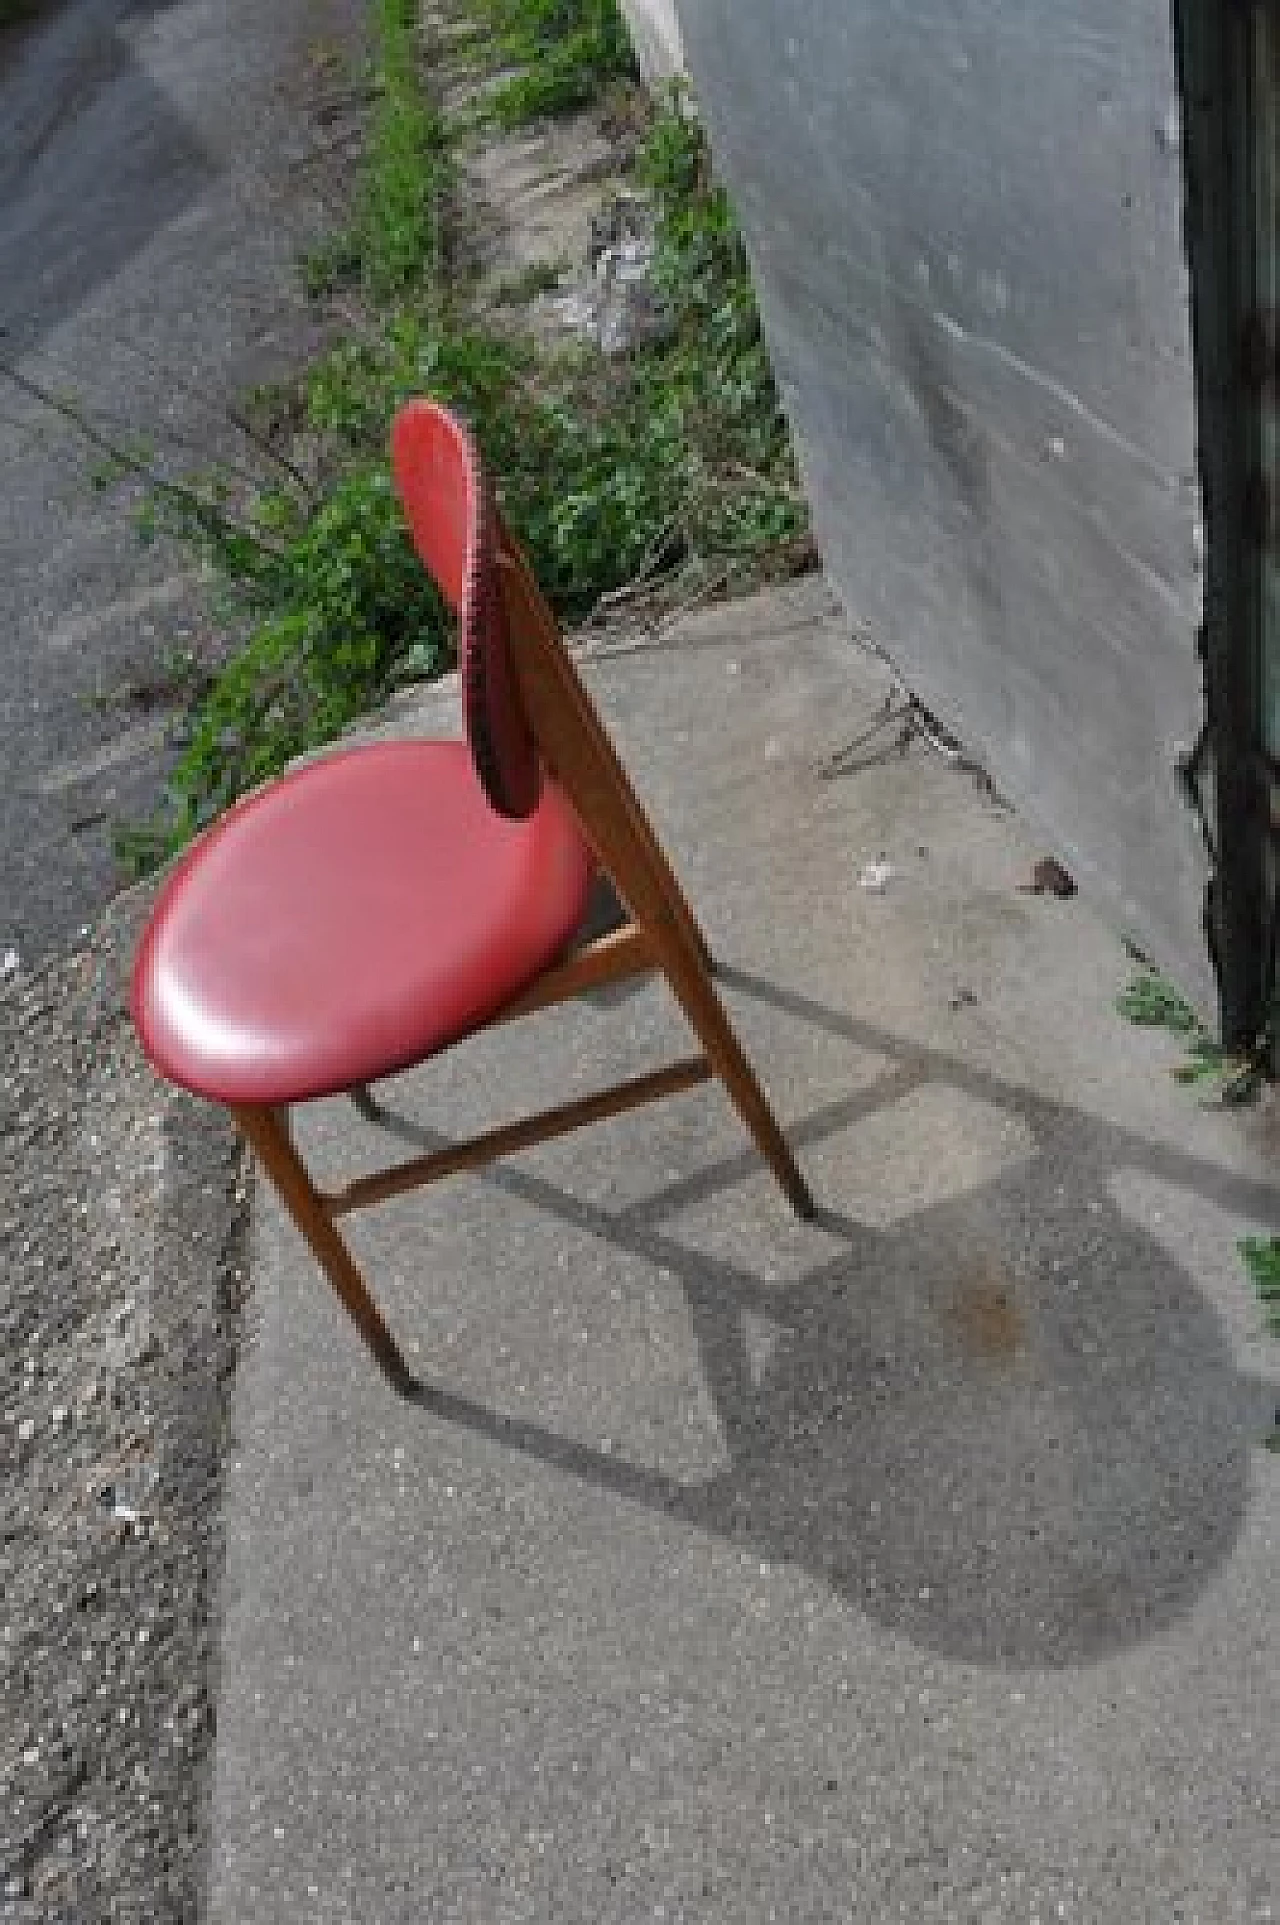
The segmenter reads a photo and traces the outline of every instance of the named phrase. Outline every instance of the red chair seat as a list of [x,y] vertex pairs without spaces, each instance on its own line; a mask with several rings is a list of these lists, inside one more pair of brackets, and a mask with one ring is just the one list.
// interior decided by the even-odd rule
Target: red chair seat
[[507,820],[490,810],[463,744],[413,741],[352,749],[300,768],[234,808],[183,858],[162,891],[134,968],[133,1013],[147,1054],[165,1077],[229,1105],[285,1104],[346,1089],[421,1060],[485,1023],[564,951],[582,918],[596,869],[570,809],[550,783],[527,820]]

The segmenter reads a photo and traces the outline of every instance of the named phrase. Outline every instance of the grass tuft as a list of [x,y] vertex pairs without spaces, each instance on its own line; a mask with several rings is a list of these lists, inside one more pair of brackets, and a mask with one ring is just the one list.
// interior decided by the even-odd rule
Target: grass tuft
[[524,69],[499,84],[488,97],[486,112],[500,127],[511,129],[544,118],[576,111],[590,104],[612,80],[635,78],[636,67],[629,35],[615,0],[483,0],[493,51],[503,63]]
[[415,0],[378,0],[374,107],[363,179],[352,220],[306,256],[303,265],[304,287],[313,298],[324,298],[342,285],[359,282],[374,303],[400,301],[440,274],[445,211],[451,186],[448,137],[442,117],[427,98],[420,79]]
[[1136,976],[1117,1000],[1118,1012],[1135,1025],[1162,1028],[1179,1035],[1191,1035],[1199,1033],[1202,1027],[1199,1018],[1188,1002],[1161,976],[1153,970],[1145,970]]
[[[452,661],[452,635],[444,608],[414,555],[390,482],[386,435],[396,407],[412,394],[432,394],[467,417],[499,486],[503,507],[561,618],[577,619],[660,557],[677,559],[696,582],[793,568],[807,541],[807,520],[756,310],[745,250],[697,120],[678,91],[653,116],[637,173],[656,213],[656,274],[673,319],[672,339],[612,362],[590,347],[551,353],[469,315],[447,275],[452,166],[447,129],[424,97],[410,0],[379,0],[378,101],[353,221],[307,269],[308,285],[321,294],[337,274],[352,281],[364,306],[358,330],[315,361],[292,389],[248,400],[262,434],[299,432],[318,453],[318,489],[285,460],[283,482],[233,517],[195,514],[181,495],[147,502],[153,524],[162,516],[201,545],[232,589],[246,641],[196,694],[161,812],[118,836],[120,856],[138,872],[174,853],[238,796],[344,729],[403,680],[437,675]],[[578,53],[585,85],[602,86],[600,53],[623,29],[611,0],[486,0],[514,32],[595,36],[589,57]]]
[[1156,970],[1145,966],[1116,1000],[1118,1012],[1135,1025],[1163,1029],[1184,1040],[1185,1058],[1172,1072],[1176,1081],[1186,1084],[1215,1083],[1218,1099],[1224,1106],[1237,1106],[1254,1100],[1261,1086],[1265,1053],[1262,1044],[1241,1054],[1226,1049],[1211,1036],[1190,1004]]
[[1241,1240],[1238,1247],[1251,1281],[1262,1304],[1269,1334],[1280,1336],[1280,1237],[1251,1236]]

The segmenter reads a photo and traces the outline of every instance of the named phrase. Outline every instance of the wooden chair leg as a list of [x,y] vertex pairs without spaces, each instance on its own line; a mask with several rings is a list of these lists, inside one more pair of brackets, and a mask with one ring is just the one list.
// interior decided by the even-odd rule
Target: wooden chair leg
[[702,970],[708,975],[714,975],[716,966],[713,955],[704,933],[653,831],[645,818],[643,822],[643,832],[646,842],[646,853],[658,872],[685,937],[694,950]]
[[388,1380],[399,1393],[408,1394],[416,1383],[362,1278],[359,1271],[294,1148],[283,1116],[269,1107],[246,1107],[235,1110],[237,1121],[276,1188],[289,1213]]
[[753,1140],[774,1173],[797,1216],[807,1220],[816,1214],[813,1199],[788,1144],[735,1033],[709,973],[696,951],[669,949],[662,955],[669,983]]

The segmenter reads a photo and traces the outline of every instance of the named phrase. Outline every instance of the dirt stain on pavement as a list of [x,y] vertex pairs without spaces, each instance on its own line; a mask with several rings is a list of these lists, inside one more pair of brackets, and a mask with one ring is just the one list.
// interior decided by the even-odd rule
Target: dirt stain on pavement
[[1012,1284],[992,1268],[980,1272],[958,1285],[948,1307],[948,1321],[966,1355],[989,1362],[1007,1364],[1015,1360],[1025,1348],[1026,1324]]

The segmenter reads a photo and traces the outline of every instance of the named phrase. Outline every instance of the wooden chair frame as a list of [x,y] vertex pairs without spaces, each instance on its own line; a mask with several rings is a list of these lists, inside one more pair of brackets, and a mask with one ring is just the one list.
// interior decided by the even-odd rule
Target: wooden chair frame
[[[556,622],[526,562],[498,522],[497,566],[520,701],[547,773],[564,793],[600,866],[630,915],[626,925],[567,955],[482,1027],[492,1027],[621,980],[661,971],[701,1044],[701,1053],[581,1099],[544,1111],[430,1154],[412,1157],[328,1192],[317,1188],[294,1146],[288,1108],[238,1106],[233,1113],[297,1226],[389,1381],[403,1395],[418,1387],[338,1229],[338,1219],[424,1185],[718,1077],[797,1215],[812,1217],[813,1199],[717,994],[709,948],[565,646]],[[377,1109],[363,1085],[347,1092],[365,1115],[376,1116]]]

